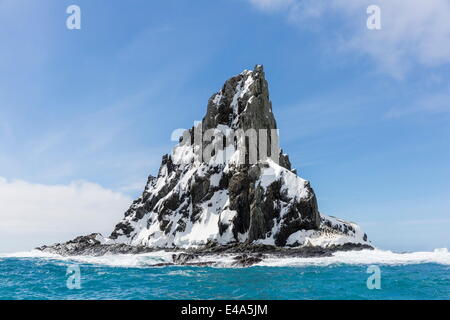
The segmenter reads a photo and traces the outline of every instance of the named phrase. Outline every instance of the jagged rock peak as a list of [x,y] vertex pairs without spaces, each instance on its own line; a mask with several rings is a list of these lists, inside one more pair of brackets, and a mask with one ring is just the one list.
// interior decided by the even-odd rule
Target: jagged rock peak
[[[309,182],[301,178],[291,169],[288,157],[282,154],[274,137],[270,134],[268,139],[272,149],[271,154],[280,154],[279,162],[267,157],[242,164],[239,160],[247,158],[248,154],[233,138],[233,131],[277,131],[276,121],[272,112],[268,86],[262,66],[257,65],[252,72],[247,70],[226,81],[221,90],[213,95],[208,102],[207,113],[200,125],[189,130],[170,155],[164,155],[158,177],[150,177],[142,196],[132,204],[107,241],[155,247],[181,247],[214,243],[221,245],[233,243],[262,244],[281,246],[331,245],[346,243],[366,243],[363,234],[357,225],[322,215],[319,212],[315,194]],[[199,139],[200,145],[194,143],[197,135],[204,136],[206,131],[225,132],[220,139]],[[219,145],[222,149],[213,151],[211,160],[205,161],[204,152],[210,145]]]
[[256,130],[261,129],[276,129],[277,125],[272,110],[272,105],[269,99],[269,93],[268,84],[265,78],[264,70],[262,65],[256,65],[253,71],[245,70],[241,73],[227,80],[220,91],[211,96],[208,102],[207,113],[203,120],[203,128],[206,130],[211,128],[215,128],[219,125],[224,125],[234,129],[241,129],[246,130],[251,128]]
[[[358,225],[321,214],[319,211],[315,194],[309,182],[301,178],[291,169],[288,157],[282,153],[278,146],[278,132],[269,97],[269,90],[262,65],[257,65],[252,71],[246,70],[226,81],[221,90],[209,98],[206,115],[200,124],[184,132],[183,136],[170,155],[164,155],[157,177],[150,176],[142,195],[134,201],[108,238],[97,235],[76,240],[82,248],[91,243],[111,246],[122,245],[134,247],[156,247],[171,248],[175,247],[240,245],[303,246],[333,247],[354,244],[369,245],[367,238]],[[255,162],[239,162],[250,157],[250,144],[245,136],[240,146],[234,131],[276,131],[275,137],[271,134],[266,137],[258,135],[257,158]],[[269,142],[270,157],[262,156],[261,140]],[[213,136],[214,139],[203,139],[206,131],[224,132],[223,136]],[[221,146],[212,150],[211,159],[205,160],[205,151],[210,146]],[[55,246],[57,252],[74,246],[71,242],[59,249]],[[273,155],[279,155],[279,162],[273,160]],[[201,144],[195,144],[199,135]]]

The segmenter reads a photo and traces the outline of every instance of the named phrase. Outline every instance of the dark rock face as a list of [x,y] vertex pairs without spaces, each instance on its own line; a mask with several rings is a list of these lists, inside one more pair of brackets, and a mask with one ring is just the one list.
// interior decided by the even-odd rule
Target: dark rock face
[[[79,238],[65,244],[52,246],[55,250],[67,254],[78,252],[91,253],[89,248],[98,247],[100,253],[110,250],[121,252],[152,250],[149,248],[177,248],[201,244],[205,249],[222,248],[244,244],[246,249],[263,244],[280,247],[305,245],[303,234],[294,239],[289,238],[299,232],[311,232],[315,237],[329,234],[333,236],[352,237],[361,233],[351,224],[343,221],[321,217],[314,192],[309,182],[298,177],[287,155],[279,148],[277,128],[263,67],[258,65],[253,71],[246,71],[227,80],[220,91],[209,99],[206,114],[200,125],[187,130],[171,154],[163,156],[157,177],[150,176],[142,194],[125,213],[124,219],[118,223],[105,243],[99,243],[97,234]],[[236,263],[242,265],[251,265],[262,257],[241,256]],[[186,264],[195,257],[187,255],[175,255],[174,263]],[[236,132],[250,132],[241,141]],[[208,136],[208,132],[215,132],[213,137]],[[251,135],[253,129],[256,133],[255,137]]]
[[[272,110],[272,104],[269,99],[269,93],[268,86],[262,66],[257,65],[253,71],[246,71],[226,81],[221,91],[213,95],[208,102],[207,113],[203,120],[203,126],[204,130],[215,128],[219,125],[225,125],[231,128],[240,128],[244,130],[251,129],[277,129],[276,122]],[[242,95],[235,97],[240,88],[244,91]],[[233,99],[237,104],[237,110],[234,110]],[[248,87],[245,91],[246,83],[252,82]]]
[[256,255],[258,256],[250,256],[246,254],[242,254],[244,255],[240,255],[233,258],[236,261],[231,265],[241,267],[247,267],[258,263],[262,261],[264,256],[261,254]]
[[190,261],[195,260],[197,257],[197,255],[188,253],[181,253],[179,254],[173,254],[172,258],[174,263],[177,264],[185,264]]

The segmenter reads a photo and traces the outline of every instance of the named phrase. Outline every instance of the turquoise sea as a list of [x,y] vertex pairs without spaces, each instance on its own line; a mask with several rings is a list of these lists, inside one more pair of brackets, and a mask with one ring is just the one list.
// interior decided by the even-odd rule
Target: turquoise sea
[[[343,253],[333,258],[289,259],[282,261],[272,260],[264,264],[246,268],[216,267],[186,267],[182,266],[152,267],[152,263],[164,261],[168,255],[150,255],[66,258],[53,256],[0,255],[0,299],[450,299],[450,273],[449,254],[445,249],[437,252],[401,254],[382,251],[376,252]],[[378,267],[380,272],[379,282],[381,289],[368,289],[367,280],[373,273],[367,273],[369,265]]]

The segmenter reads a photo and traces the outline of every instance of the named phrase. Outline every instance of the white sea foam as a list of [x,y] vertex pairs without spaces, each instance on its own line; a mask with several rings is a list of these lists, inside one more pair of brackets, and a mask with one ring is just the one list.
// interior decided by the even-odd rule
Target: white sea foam
[[[325,266],[341,264],[356,265],[369,265],[373,264],[392,265],[420,264],[425,263],[434,263],[446,265],[450,265],[450,254],[447,248],[442,248],[429,252],[397,253],[378,249],[372,250],[337,252],[330,257],[306,258],[279,258],[269,256],[261,262],[256,265],[260,266],[281,267],[298,266]],[[31,251],[8,254],[0,254],[0,258],[38,258],[68,262],[113,266],[114,267],[150,267],[160,263],[168,263],[172,262],[172,252],[161,251],[142,254],[135,254],[107,255],[98,257],[88,256],[81,256],[65,257],[53,254],[46,253],[36,250]],[[205,256],[191,262],[201,262],[212,261],[216,262],[215,267],[230,267],[234,261],[232,255],[220,255],[215,256]]]
[[435,263],[447,265],[450,265],[450,254],[446,248],[441,249],[436,249],[431,252],[396,253],[391,251],[379,250],[380,249],[370,250],[339,252],[334,253],[332,257],[308,258],[268,258],[262,261],[259,265],[266,266],[325,266],[337,264],[364,265],[378,264],[391,265],[419,264],[426,263]]
[[160,251],[142,254],[121,254],[115,255],[93,256],[62,256],[60,255],[42,252],[38,250],[31,250],[33,251],[7,254],[0,254],[0,258],[39,258],[51,260],[57,260],[67,262],[104,265],[116,267],[145,267],[155,265],[161,263],[168,263],[172,262],[172,253],[170,252]]
[[38,250],[32,250],[30,251],[24,251],[12,253],[0,253],[0,258],[46,258],[61,257],[61,256]]

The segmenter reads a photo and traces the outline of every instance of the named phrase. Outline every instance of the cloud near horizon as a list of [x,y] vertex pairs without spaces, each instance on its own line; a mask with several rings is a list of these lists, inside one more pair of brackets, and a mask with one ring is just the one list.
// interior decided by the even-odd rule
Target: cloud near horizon
[[123,194],[106,189],[97,184],[83,181],[73,182],[66,185],[50,185],[38,184],[17,180],[8,181],[0,176],[0,252],[28,250],[40,245],[69,240],[74,236],[96,232],[109,234],[116,223],[122,218],[125,211],[131,203],[131,199]]

